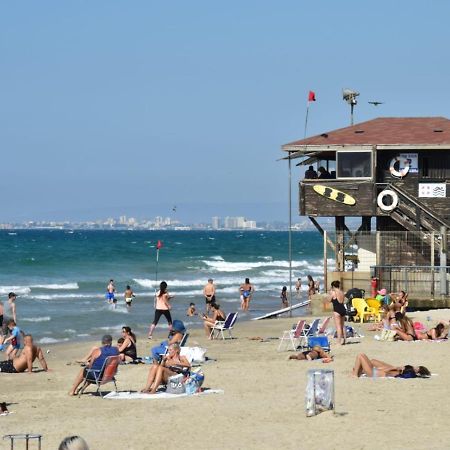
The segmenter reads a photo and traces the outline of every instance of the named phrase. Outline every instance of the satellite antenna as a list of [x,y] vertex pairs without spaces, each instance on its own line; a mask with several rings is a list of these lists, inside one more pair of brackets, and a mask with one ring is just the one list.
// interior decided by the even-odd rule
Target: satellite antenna
[[358,92],[350,89],[343,89],[343,100],[344,100],[350,105],[351,109],[351,125],[353,125],[353,115],[354,107],[357,103],[356,97],[360,95]]

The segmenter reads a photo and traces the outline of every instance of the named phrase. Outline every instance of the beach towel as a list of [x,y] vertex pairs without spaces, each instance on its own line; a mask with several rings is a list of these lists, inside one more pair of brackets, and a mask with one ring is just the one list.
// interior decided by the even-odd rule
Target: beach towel
[[133,400],[140,399],[144,400],[165,399],[192,397],[215,394],[223,394],[225,391],[218,389],[206,389],[200,393],[188,394],[185,393],[181,394],[172,394],[164,392],[158,392],[155,394],[150,394],[135,392],[111,392],[102,398],[106,399],[119,400]]

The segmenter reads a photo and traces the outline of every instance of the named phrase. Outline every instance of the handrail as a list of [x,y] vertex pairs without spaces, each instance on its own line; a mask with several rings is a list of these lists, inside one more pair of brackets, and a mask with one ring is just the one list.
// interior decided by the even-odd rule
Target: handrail
[[449,227],[449,223],[434,215],[425,205],[409,195],[409,194],[395,185],[390,183],[387,183],[388,188],[392,189],[404,197],[410,202],[421,209],[421,210],[429,216],[434,220],[443,226],[447,227],[448,228]]

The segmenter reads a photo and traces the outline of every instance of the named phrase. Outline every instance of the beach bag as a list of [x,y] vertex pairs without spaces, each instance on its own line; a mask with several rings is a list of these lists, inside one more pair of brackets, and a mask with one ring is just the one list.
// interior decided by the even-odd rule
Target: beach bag
[[186,394],[191,395],[200,391],[202,385],[204,381],[204,373],[199,368],[199,370],[191,372],[190,376],[189,376],[185,382],[185,390]]
[[305,402],[306,416],[309,417],[314,416],[324,411],[330,410],[334,410],[334,370],[320,370],[312,369],[307,372],[307,381],[305,397]]
[[183,383],[184,378],[183,374],[178,374],[168,378],[167,387],[166,392],[172,394],[181,394],[185,393],[185,383]]
[[380,340],[389,341],[394,341],[396,335],[395,331],[386,329],[383,329],[381,333]]

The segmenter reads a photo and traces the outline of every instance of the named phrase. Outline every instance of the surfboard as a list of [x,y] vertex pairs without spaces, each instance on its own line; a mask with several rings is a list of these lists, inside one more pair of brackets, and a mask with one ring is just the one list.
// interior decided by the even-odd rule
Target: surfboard
[[346,193],[333,188],[322,185],[314,185],[313,190],[317,193],[331,200],[345,204],[351,206],[356,204],[356,199]]
[[251,319],[252,320],[258,320],[270,318],[275,317],[279,315],[301,307],[303,307],[309,304],[311,300],[309,300],[295,304],[290,307],[288,307],[268,313],[262,316]]

